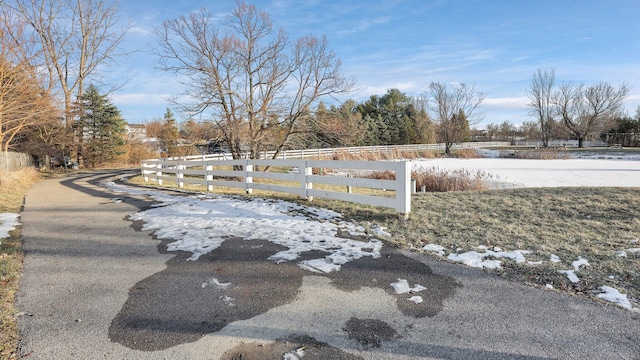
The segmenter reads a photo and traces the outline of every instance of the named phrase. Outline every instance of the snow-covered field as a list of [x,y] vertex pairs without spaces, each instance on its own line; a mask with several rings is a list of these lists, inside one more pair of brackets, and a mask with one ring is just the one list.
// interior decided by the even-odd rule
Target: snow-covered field
[[443,170],[454,170],[463,169],[473,172],[481,171],[492,175],[498,187],[636,187],[640,187],[640,156],[617,157],[613,159],[594,159],[584,158],[557,160],[529,160],[501,158],[460,159],[440,158],[415,161],[414,168],[430,168],[434,167]]

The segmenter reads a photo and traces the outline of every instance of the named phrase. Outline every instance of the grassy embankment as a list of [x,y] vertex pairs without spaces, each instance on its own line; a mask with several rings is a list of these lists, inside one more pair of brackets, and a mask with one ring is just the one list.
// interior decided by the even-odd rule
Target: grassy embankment
[[[0,359],[16,358],[15,354],[18,338],[17,326],[15,317],[16,311],[14,307],[15,294],[17,290],[23,259],[20,234],[19,229],[10,232],[10,237],[1,240],[0,249]],[[8,172],[0,172],[0,213],[19,213],[23,204],[23,198],[27,191],[39,178],[39,173],[30,167],[18,171]]]

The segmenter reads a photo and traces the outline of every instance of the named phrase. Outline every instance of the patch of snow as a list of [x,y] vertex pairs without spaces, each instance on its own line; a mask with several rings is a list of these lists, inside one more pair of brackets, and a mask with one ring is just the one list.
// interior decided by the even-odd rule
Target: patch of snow
[[578,271],[582,265],[586,266],[590,266],[588,260],[581,257],[579,257],[579,259],[575,261],[572,262],[572,266],[576,272],[577,271]]
[[227,288],[232,284],[230,283],[221,283],[217,278],[211,277],[206,281],[201,284],[201,287],[204,288],[208,286],[211,286],[217,289],[223,289]]
[[565,274],[569,280],[570,281],[573,283],[578,283],[579,281],[579,279],[575,273],[575,271],[573,270],[558,270],[557,272],[561,274]]
[[227,237],[234,237],[249,240],[267,240],[288,248],[273,255],[269,259],[277,263],[297,260],[303,253],[317,251],[327,255],[320,258],[301,261],[298,266],[312,272],[326,273],[340,270],[342,264],[365,257],[379,258],[382,243],[378,240],[361,241],[341,238],[336,235],[341,232],[355,233],[365,229],[343,220],[340,214],[329,210],[308,207],[280,200],[228,196],[202,195],[176,197],[151,189],[140,189],[110,182],[104,185],[114,191],[138,195],[148,195],[159,203],[146,210],[131,215],[130,219],[144,222],[142,230],[152,230],[158,239],[175,240],[167,245],[168,251],[187,251],[193,255],[187,260],[195,261],[201,256],[218,248]]
[[392,235],[388,232],[387,232],[385,227],[377,226],[373,226],[371,230],[377,236],[386,238],[390,238]]
[[487,253],[479,253],[475,251],[471,251],[466,253],[458,254],[449,254],[446,258],[452,261],[462,263],[466,265],[471,267],[480,268],[497,269],[501,267],[501,260],[487,260],[483,259],[487,256]]
[[435,244],[428,244],[424,246],[423,246],[422,250],[436,253],[440,255],[440,256],[444,256],[445,254],[445,249],[443,246]]
[[303,348],[300,348],[293,350],[284,354],[282,358],[284,360],[301,360],[305,353]]
[[19,218],[20,214],[14,213],[0,213],[0,245],[2,239],[8,238],[10,236],[9,232],[14,230],[20,225]]
[[553,285],[549,284],[546,284],[545,287],[546,289],[550,290],[554,289]]
[[622,250],[618,250],[620,251],[615,251],[616,255],[619,257],[627,257],[627,252]]
[[229,306],[235,306],[235,304],[233,302],[235,299],[226,295],[222,295],[224,296],[220,296],[219,299],[220,299],[224,302]]
[[423,302],[423,298],[420,296],[413,296],[407,299],[407,300],[411,301],[417,304],[421,303]]
[[423,291],[427,288],[423,286],[415,283],[414,287],[410,287],[410,286],[407,280],[398,278],[398,282],[389,284],[394,288],[394,289],[397,294],[413,293]]
[[[524,250],[517,250],[509,252],[503,251],[494,251],[488,250],[484,252],[480,252],[472,251],[460,254],[449,254],[448,259],[455,262],[459,262],[471,267],[481,268],[496,269],[500,268],[502,262],[499,260],[487,260],[486,257],[501,258],[508,258],[520,263],[527,261],[524,255],[530,253],[530,251]],[[486,249],[486,247],[480,246],[479,249]]]
[[602,291],[602,293],[597,295],[597,297],[602,299],[616,304],[626,309],[633,310],[634,308],[628,299],[626,294],[621,294],[617,289],[607,286],[600,286],[598,289]]
[[559,258],[557,255],[552,254],[550,257],[550,261],[556,263],[561,262],[560,256]]
[[639,253],[640,253],[640,248],[629,248],[631,249],[627,249],[626,251],[634,254]]

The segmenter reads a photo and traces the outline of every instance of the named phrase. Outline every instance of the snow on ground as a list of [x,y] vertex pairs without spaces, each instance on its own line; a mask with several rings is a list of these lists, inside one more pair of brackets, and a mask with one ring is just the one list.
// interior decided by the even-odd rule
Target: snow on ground
[[10,237],[9,232],[15,230],[16,227],[20,225],[18,218],[19,219],[20,214],[12,213],[0,213],[0,244],[2,243],[1,240]]
[[615,303],[624,308],[631,310],[635,309],[634,308],[627,298],[627,294],[621,294],[617,289],[607,286],[600,286],[598,289],[602,291],[602,293],[596,296],[607,301]]
[[[319,251],[327,255],[298,262],[298,266],[309,271],[319,273],[327,273],[340,270],[342,264],[364,257],[379,257],[382,244],[379,240],[371,239],[366,242],[336,237],[339,231],[366,237],[362,228],[352,223],[343,221],[338,213],[326,210],[306,207],[284,201],[253,198],[222,196],[192,196],[172,197],[153,190],[141,190],[108,182],[107,187],[120,192],[149,195],[161,203],[147,210],[130,215],[131,220],[140,220],[144,222],[143,230],[154,230],[157,238],[162,239],[175,240],[168,244],[168,251],[187,251],[193,255],[188,259],[195,262],[200,256],[218,248],[227,237],[237,237],[247,240],[266,239],[288,248],[271,256],[270,260],[278,263],[297,260],[303,252]],[[207,285],[221,286],[211,281]]]
[[479,171],[491,175],[499,188],[522,187],[640,187],[640,160],[573,159],[553,160],[529,160],[501,158],[462,159],[440,158],[434,159],[424,159],[413,161],[413,168],[417,170],[434,168],[450,171],[464,169],[474,173]]

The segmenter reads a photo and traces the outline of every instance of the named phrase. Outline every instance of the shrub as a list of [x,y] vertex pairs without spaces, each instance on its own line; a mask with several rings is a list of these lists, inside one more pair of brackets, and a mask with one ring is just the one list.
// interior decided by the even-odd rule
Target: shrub
[[425,192],[439,192],[458,191],[481,190],[489,189],[491,180],[493,179],[493,175],[482,171],[473,172],[465,169],[451,170],[444,170],[434,167],[428,169],[416,170],[412,171],[412,179],[416,180],[416,186],[418,191],[422,191],[423,187]]

